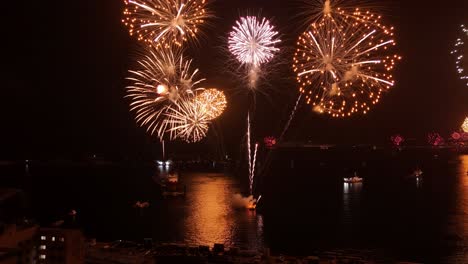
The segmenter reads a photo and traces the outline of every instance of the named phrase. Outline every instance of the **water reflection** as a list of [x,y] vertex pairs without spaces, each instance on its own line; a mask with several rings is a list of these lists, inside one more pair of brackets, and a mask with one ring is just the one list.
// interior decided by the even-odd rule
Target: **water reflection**
[[361,194],[363,186],[362,181],[357,183],[343,183],[343,224],[344,222],[343,231],[346,233],[352,232],[353,227],[359,224],[359,212],[361,201]]
[[198,180],[196,185],[192,185],[188,197],[187,203],[189,203],[191,208],[188,216],[185,220],[185,224],[187,236],[187,242],[194,244],[200,244],[225,243],[231,235],[232,230],[229,223],[230,205],[230,194],[226,192],[227,184],[225,179],[214,176],[207,180]]
[[459,156],[459,162],[457,168],[457,179],[456,202],[456,209],[449,215],[446,235],[449,243],[453,244],[455,249],[452,255],[447,258],[444,262],[447,263],[468,263],[468,256],[466,253],[468,249],[468,155]]
[[182,206],[183,208],[185,217],[182,222],[184,233],[182,234],[184,242],[193,245],[212,245],[215,243],[221,243],[228,247],[234,246],[255,249],[259,249],[263,248],[263,217],[254,211],[245,210],[235,210],[232,206],[232,201],[234,194],[239,192],[239,187],[237,182],[232,178],[222,174],[209,174],[195,173],[184,175],[184,182],[187,186],[187,195],[185,200],[180,204],[172,203],[171,206]]
[[419,177],[418,176],[415,180],[416,184],[416,186],[418,189],[421,188],[422,184],[422,179]]

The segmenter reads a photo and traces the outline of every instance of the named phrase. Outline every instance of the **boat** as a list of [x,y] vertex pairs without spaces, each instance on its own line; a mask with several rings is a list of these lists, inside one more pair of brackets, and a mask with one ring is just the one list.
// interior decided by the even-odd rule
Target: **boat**
[[347,183],[359,183],[363,181],[363,178],[359,177],[358,176],[356,172],[354,172],[354,176],[352,177],[344,178],[344,182]]
[[423,173],[424,172],[420,169],[416,169],[412,174],[412,176],[416,178],[420,178]]
[[162,185],[162,195],[165,197],[171,196],[174,197],[181,196],[185,196],[186,192],[186,186],[179,181],[179,176],[177,173],[173,173],[168,175],[166,179],[162,182],[161,187]]
[[157,160],[156,162],[159,167],[170,167],[172,165],[172,161],[170,160],[163,161],[161,160]]
[[344,178],[344,182],[347,183],[359,183],[363,181],[363,178],[362,178],[355,176],[354,177],[346,178]]

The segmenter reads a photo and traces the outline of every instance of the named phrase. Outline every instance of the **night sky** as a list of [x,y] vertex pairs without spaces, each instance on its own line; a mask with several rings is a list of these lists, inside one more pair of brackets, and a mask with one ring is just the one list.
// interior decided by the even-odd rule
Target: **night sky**
[[[63,0],[59,1],[10,1],[2,4],[2,77],[0,158],[53,158],[86,157],[95,153],[101,156],[124,157],[153,157],[160,154],[158,140],[145,134],[144,130],[136,125],[129,110],[128,99],[124,100],[127,70],[133,66],[139,46],[136,40],[130,37],[121,21],[123,0]],[[294,120],[287,136],[288,140],[309,140],[316,143],[335,143],[348,144],[367,143],[386,144],[390,135],[397,133],[424,143],[426,132],[437,131],[444,136],[457,129],[468,114],[468,88],[458,78],[450,51],[460,30],[459,23],[468,24],[468,0],[441,1],[436,6],[430,1],[406,1],[377,1],[387,24],[394,24],[399,53],[403,58],[397,68],[394,87],[367,116],[358,115],[347,119],[334,119],[313,113],[309,106],[304,105]],[[230,155],[236,155],[245,128],[247,97],[240,82],[226,69],[230,57],[224,50],[229,30],[239,15],[258,14],[271,18],[281,33],[283,53],[276,59],[268,80],[263,87],[269,96],[259,94],[254,129],[254,138],[259,140],[268,135],[278,136],[297,97],[297,86],[290,68],[294,41],[304,29],[296,18],[301,9],[295,0],[216,0],[211,7],[216,16],[205,30],[205,36],[201,38],[200,45],[187,51],[208,81],[209,86],[218,87],[227,93],[229,108],[216,124],[216,133],[210,133],[208,139],[197,145],[172,144],[172,149],[181,152],[199,151],[210,152],[222,143]]]

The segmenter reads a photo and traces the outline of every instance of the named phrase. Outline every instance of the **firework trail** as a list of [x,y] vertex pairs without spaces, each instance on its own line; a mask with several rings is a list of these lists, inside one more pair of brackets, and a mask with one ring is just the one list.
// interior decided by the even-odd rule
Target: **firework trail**
[[[274,46],[280,42],[278,38],[278,32],[275,31],[269,20],[265,18],[260,19],[254,16],[242,17],[238,20],[230,33],[228,41],[229,50],[246,70],[248,80],[248,86],[251,90],[255,90],[258,84],[258,80],[261,73],[261,66],[271,60],[280,49]],[[250,193],[253,194],[253,185],[255,170],[256,156],[258,144],[255,145],[254,156],[252,156],[250,111],[249,109],[247,121],[248,122],[247,131],[247,148],[249,171]]]
[[[252,186],[252,165],[251,146],[251,133],[250,129],[251,129],[250,117],[250,113],[248,113],[247,122],[247,135],[246,133],[247,139],[247,148],[249,171],[249,176],[250,186]],[[252,192],[252,188],[250,188],[251,193]]]
[[468,87],[468,74],[466,71],[468,63],[465,56],[468,56],[468,45],[464,42],[468,41],[468,28],[463,25],[463,23],[460,27],[462,32],[460,37],[458,38],[457,38],[454,49],[450,52],[455,56],[456,60],[456,70],[459,75],[461,80],[467,80],[466,84]]
[[[136,70],[129,70],[130,77],[126,78],[133,83],[127,87],[128,96],[131,100],[130,107],[136,114],[135,119],[139,125],[146,128],[151,135],[156,134],[162,141],[166,132],[170,132],[170,138],[175,138],[175,131],[172,127],[173,123],[166,120],[174,115],[167,115],[168,110],[175,104],[177,104],[180,98],[192,95],[197,91],[204,90],[199,85],[206,79],[197,78],[198,73],[198,69],[193,69],[191,65],[191,61],[184,58],[178,48],[159,48],[151,46],[147,48],[146,53],[138,62],[139,68]],[[172,108],[172,112],[176,108]]]
[[324,16],[321,20],[311,25],[308,30],[299,37],[293,63],[293,69],[297,76],[297,80],[300,86],[299,91],[305,95],[306,102],[313,105],[313,110],[320,113],[327,113],[335,117],[345,117],[360,112],[365,114],[369,111],[371,106],[378,103],[383,92],[389,90],[394,84],[392,72],[399,57],[391,52],[395,44],[393,37],[393,28],[388,28],[379,23],[350,17],[346,18],[347,23],[338,24],[331,16]]
[[270,61],[279,50],[280,49],[274,46],[281,41],[278,38],[278,32],[274,31],[274,27],[271,25],[270,21],[265,18],[259,19],[253,16],[249,16],[245,17],[241,17],[240,20],[236,21],[236,26],[233,27],[233,30],[230,34],[228,41],[230,51],[244,67],[246,66],[249,82],[249,86],[252,90],[256,88],[261,69],[260,68],[261,65]]
[[278,142],[281,142],[291,123],[299,106],[299,104],[302,98],[303,93],[300,93],[296,101],[295,105],[283,130],[278,140]]
[[124,0],[126,7],[123,13],[124,17],[122,21],[124,25],[128,27],[130,35],[135,35],[141,41],[148,43],[170,43],[180,45],[186,41],[196,41],[200,26],[204,24],[207,19],[211,17],[210,13],[206,11],[207,1],[205,0]]
[[257,154],[258,148],[258,143],[256,143],[255,146],[254,153],[252,158],[251,167],[251,171],[249,179],[250,179],[250,193],[253,194],[253,183],[255,175],[256,161]]

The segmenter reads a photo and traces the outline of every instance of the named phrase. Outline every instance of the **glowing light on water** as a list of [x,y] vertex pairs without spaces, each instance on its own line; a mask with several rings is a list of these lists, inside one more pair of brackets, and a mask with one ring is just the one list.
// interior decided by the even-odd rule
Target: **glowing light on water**
[[442,136],[439,135],[441,134],[434,132],[428,134],[427,139],[428,143],[433,146],[440,146],[444,144],[445,142],[445,141]]
[[398,134],[397,135],[391,136],[391,140],[394,146],[401,146],[401,144],[405,141],[404,137]]

